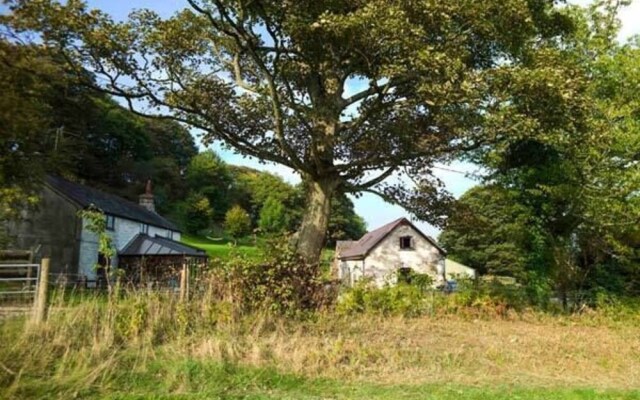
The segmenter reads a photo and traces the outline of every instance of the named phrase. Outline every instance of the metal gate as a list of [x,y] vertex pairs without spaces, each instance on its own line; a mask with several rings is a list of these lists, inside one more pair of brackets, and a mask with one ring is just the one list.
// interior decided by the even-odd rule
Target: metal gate
[[0,298],[3,300],[8,297],[28,297],[33,298],[37,292],[37,288],[39,280],[40,268],[40,264],[0,264]]

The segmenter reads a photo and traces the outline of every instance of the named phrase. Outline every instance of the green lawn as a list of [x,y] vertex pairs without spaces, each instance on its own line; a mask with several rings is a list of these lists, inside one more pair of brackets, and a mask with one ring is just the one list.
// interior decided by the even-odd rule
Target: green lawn
[[261,252],[259,248],[252,244],[251,241],[243,240],[235,244],[226,240],[216,240],[216,241],[206,238],[183,234],[181,241],[186,244],[205,250],[210,257],[224,259],[228,258],[234,253],[252,258],[256,258],[260,256]]
[[[253,259],[258,259],[261,254],[261,249],[253,244],[253,239],[244,239],[235,244],[224,239],[216,240],[195,236],[183,234],[181,240],[183,243],[205,250],[210,257],[214,258],[227,259],[233,254],[243,255]],[[325,249],[322,254],[322,264],[329,264],[333,258],[334,254],[334,249]],[[265,239],[258,238],[258,242]]]
[[[91,399],[239,399],[300,399],[346,399],[360,400],[371,399],[420,399],[463,400],[470,399],[505,400],[518,399],[522,400],[545,399],[551,400],[604,399],[640,399],[640,392],[607,391],[586,389],[502,387],[469,387],[443,384],[409,385],[380,385],[372,383],[344,382],[326,379],[310,379],[277,372],[271,369],[240,367],[229,364],[214,363],[186,360],[178,363],[154,362],[145,371],[116,371],[117,378],[108,387],[96,386],[75,393],[76,398]],[[16,394],[22,398],[63,398],[68,392],[68,388],[62,387],[58,382],[42,380],[32,382]]]

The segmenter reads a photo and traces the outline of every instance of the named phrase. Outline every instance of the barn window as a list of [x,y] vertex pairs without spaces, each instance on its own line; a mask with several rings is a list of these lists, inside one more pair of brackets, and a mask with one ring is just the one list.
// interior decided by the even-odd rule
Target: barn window
[[115,229],[115,217],[112,215],[107,214],[106,217],[106,229],[112,231]]
[[413,237],[411,236],[402,236],[404,237],[400,237],[400,249],[407,250],[413,249],[414,248],[414,244]]

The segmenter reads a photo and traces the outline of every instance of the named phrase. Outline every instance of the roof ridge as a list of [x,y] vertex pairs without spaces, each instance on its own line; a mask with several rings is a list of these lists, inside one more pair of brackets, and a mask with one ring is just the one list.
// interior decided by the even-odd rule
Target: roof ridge
[[400,225],[405,223],[410,225],[413,229],[443,253],[446,254],[446,251],[439,246],[435,240],[423,232],[408,219],[405,217],[401,217],[367,233],[358,241],[352,246],[350,246],[342,251],[341,257],[358,257],[365,256]]
[[48,174],[44,181],[53,189],[82,207],[87,207],[92,204],[100,209],[104,212],[135,221],[176,231],[179,231],[176,225],[163,216],[149,210],[137,203],[116,194],[107,192],[97,188],[72,181],[60,176]]

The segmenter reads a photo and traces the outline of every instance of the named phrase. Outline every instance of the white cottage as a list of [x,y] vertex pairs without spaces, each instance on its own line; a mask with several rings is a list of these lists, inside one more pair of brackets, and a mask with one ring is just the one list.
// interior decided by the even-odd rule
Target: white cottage
[[444,285],[446,251],[439,246],[433,239],[422,232],[406,218],[401,218],[368,233],[357,241],[338,241],[336,248],[337,275],[342,281],[349,285],[364,277],[369,277],[376,285],[381,286],[387,283],[394,284],[399,280],[409,276],[411,272],[431,275],[436,285]]
[[150,182],[146,187],[145,192],[139,196],[139,202],[135,203],[111,194],[55,176],[48,176],[43,183],[38,209],[25,214],[21,220],[9,226],[9,232],[18,248],[39,248],[42,256],[51,257],[51,273],[82,277],[89,281],[99,280],[104,269],[96,267],[104,264],[104,259],[99,253],[98,236],[87,228],[88,221],[78,216],[78,211],[90,207],[98,208],[105,213],[107,233],[112,237],[116,253],[111,265],[123,268],[135,277],[140,276],[141,267],[156,275],[160,275],[171,267],[196,260],[200,263],[206,262],[206,252],[180,243],[181,233],[178,227],[156,212]]

